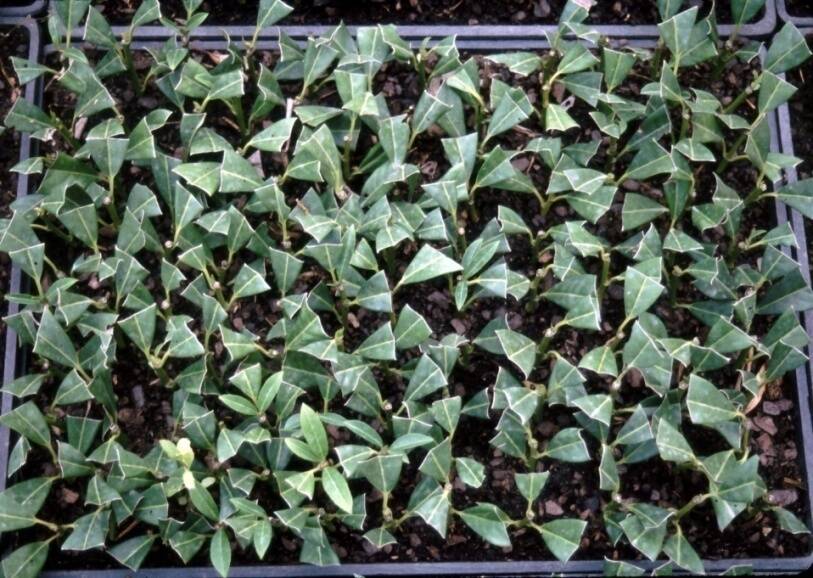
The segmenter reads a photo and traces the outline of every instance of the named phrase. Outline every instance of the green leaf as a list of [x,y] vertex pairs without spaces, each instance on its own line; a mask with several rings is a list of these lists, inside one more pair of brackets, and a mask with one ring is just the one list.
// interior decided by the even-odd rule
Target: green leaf
[[592,67],[598,60],[584,44],[580,43],[573,43],[567,45],[563,55],[557,66],[556,71],[558,75],[569,75]]
[[401,471],[403,456],[400,454],[391,454],[389,455],[379,455],[363,462],[360,466],[360,472],[375,488],[381,492],[391,492],[396,485],[399,479]]
[[522,496],[530,503],[534,502],[538,498],[545,486],[549,476],[549,472],[535,472],[533,473],[515,473],[514,477],[517,488]]
[[327,434],[319,416],[311,407],[306,404],[302,404],[299,415],[302,432],[308,445],[322,461],[327,457],[329,449]]
[[665,520],[658,524],[646,525],[638,515],[629,515],[619,523],[631,544],[649,559],[654,561],[661,551],[667,528],[667,525]]
[[392,297],[390,292],[388,280],[384,271],[380,271],[362,283],[361,287],[357,298],[359,305],[371,311],[387,312],[388,313],[392,312]]
[[662,267],[662,259],[658,257],[641,262],[636,266],[629,266],[625,271],[624,294],[625,313],[628,318],[634,318],[646,312],[658,299],[666,288],[660,283]]
[[419,516],[442,537],[445,538],[447,529],[450,506],[449,493],[442,488],[436,481],[426,476],[417,486],[410,498],[408,507]]
[[292,130],[296,122],[296,118],[291,117],[277,121],[253,136],[246,145],[246,148],[251,147],[268,152],[281,152],[286,143],[290,140]]
[[697,460],[692,449],[683,434],[667,421],[662,418],[658,423],[656,442],[659,453],[662,459],[680,464],[685,463],[692,463]]
[[703,563],[696,551],[688,542],[680,531],[668,538],[664,544],[663,549],[664,553],[678,566],[686,570],[694,575],[700,575],[705,574]]
[[604,78],[608,91],[612,91],[616,88],[620,86],[628,75],[637,60],[633,54],[618,51],[605,47],[602,51],[602,55]]
[[737,417],[738,413],[732,402],[715,386],[710,382],[692,373],[690,377],[686,403],[692,422],[701,425],[712,425],[729,421]]
[[793,270],[778,282],[770,286],[757,304],[757,313],[763,315],[777,315],[789,310],[800,312],[813,308],[813,293],[801,274],[799,270]]
[[6,578],[36,578],[44,566],[47,559],[50,544],[50,540],[28,543],[12,552],[3,559],[0,568],[2,575]]
[[439,425],[447,432],[452,434],[456,428],[458,423],[462,405],[462,401],[459,395],[442,399],[434,402],[430,409],[435,422]]
[[758,105],[758,110],[762,113],[770,112],[783,104],[789,100],[797,90],[794,86],[766,69],[762,74],[759,92]]
[[155,303],[118,322],[119,326],[140,350],[144,352],[148,352],[152,346],[155,331],[157,315],[157,307]]
[[28,401],[0,417],[0,424],[9,428],[15,431],[26,438],[31,442],[35,444],[46,448],[51,449],[51,433],[45,418],[37,406],[33,401]]
[[260,0],[256,25],[256,28],[261,30],[266,27],[272,26],[284,18],[292,12],[293,8],[281,0]]
[[5,126],[24,133],[29,133],[43,138],[55,130],[56,126],[52,120],[36,105],[23,98],[18,98],[14,103],[4,119]]
[[579,428],[566,428],[559,431],[550,441],[545,451],[545,455],[551,458],[566,462],[575,463],[585,462],[590,460],[589,451]]
[[381,326],[364,340],[355,351],[354,353],[368,359],[385,361],[396,359],[395,338],[389,321]]
[[595,394],[582,397],[574,400],[573,405],[579,409],[591,419],[598,421],[606,426],[610,425],[613,412],[613,402],[612,397],[606,394]]
[[509,519],[507,515],[495,505],[487,503],[478,502],[477,505],[459,512],[458,514],[465,524],[488,542],[499,547],[510,547],[511,544],[506,527],[506,523]]
[[587,369],[595,372],[601,375],[609,375],[614,377],[618,377],[618,369],[615,354],[612,349],[606,346],[601,346],[593,349],[582,357],[579,363],[579,368]]
[[220,185],[221,163],[198,161],[194,162],[179,164],[172,169],[172,172],[184,179],[188,184],[202,190],[209,196],[214,195],[217,191]]
[[138,570],[149,552],[157,536],[153,535],[143,535],[129,539],[110,548],[109,552],[118,562],[134,571]]
[[562,562],[567,562],[579,548],[582,535],[587,525],[585,521],[573,519],[563,519],[544,523],[540,528],[540,532],[547,547],[556,558]]
[[765,0],[731,0],[731,8],[733,23],[739,27],[746,23],[750,22],[759,11],[765,4]]
[[496,106],[489,123],[484,142],[488,141],[493,137],[509,130],[518,124],[529,118],[533,111],[533,107],[525,93],[522,89],[514,88],[507,91],[503,94]]
[[311,158],[319,162],[320,175],[330,185],[334,192],[340,191],[344,186],[344,178],[341,163],[341,159],[330,130],[327,125],[323,125],[307,139],[298,141],[298,150],[308,153]]
[[61,547],[62,550],[72,550],[83,551],[104,546],[109,526],[110,511],[105,509],[101,509],[78,518],[74,523],[75,527],[71,533],[63,543]]
[[215,569],[222,578],[227,578],[231,564],[231,546],[225,528],[219,528],[212,537],[210,545],[210,560]]
[[19,399],[36,394],[45,380],[46,376],[42,374],[29,374],[16,379],[4,387],[3,391],[12,395]]
[[620,181],[629,179],[636,180],[645,180],[657,175],[673,173],[676,169],[671,155],[659,144],[654,140],[649,140],[644,142],[630,163],[624,176]]
[[438,121],[440,118],[452,109],[452,100],[448,94],[452,91],[445,83],[438,89],[436,94],[432,94],[429,90],[423,92],[415,107],[411,122],[413,137],[425,131]]
[[219,185],[219,191],[222,193],[233,193],[254,191],[263,184],[256,170],[253,165],[239,154],[231,149],[226,149],[223,154],[223,159],[220,166]]
[[502,350],[508,358],[520,368],[527,379],[534,368],[536,360],[536,343],[527,337],[517,332],[507,329],[500,329],[495,332],[500,346]]
[[333,467],[329,467],[322,470],[321,477],[322,486],[328,496],[335,505],[349,514],[353,514],[353,497],[347,482],[337,468]]
[[461,480],[468,486],[474,488],[480,488],[486,476],[485,471],[485,466],[473,459],[460,457],[454,460],[456,471]]
[[644,575],[645,570],[627,562],[612,560],[605,558],[604,561],[603,572],[604,576],[635,577]]
[[216,504],[209,491],[199,482],[195,481],[194,486],[187,491],[191,502],[195,509],[213,523],[219,522],[219,512]]
[[487,60],[507,66],[512,73],[522,76],[527,76],[535,72],[541,68],[542,60],[538,55],[530,52],[512,52],[512,53],[489,55],[485,57]]
[[4,533],[26,528],[35,525],[36,516],[48,496],[53,481],[48,478],[33,478],[13,485],[0,493],[0,532]]
[[809,219],[813,220],[813,178],[808,179],[804,179],[781,188],[776,193],[778,199],[800,212]]
[[397,540],[387,530],[381,527],[367,531],[364,535],[364,538],[368,540],[376,549],[380,549],[388,545],[397,543]]
[[616,435],[615,444],[630,445],[641,444],[653,439],[654,437],[645,409],[639,404]]
[[270,290],[271,288],[267,283],[262,274],[249,264],[244,263],[233,280],[233,284],[232,301],[243,298],[260,294]]
[[269,257],[274,275],[274,280],[278,289],[283,296],[291,289],[298,277],[305,262],[286,252],[274,249],[270,249],[270,257]]
[[80,366],[77,353],[70,338],[60,325],[48,308],[43,310],[33,349],[35,353],[61,365],[72,368]]
[[658,25],[661,37],[664,42],[669,49],[675,62],[675,67],[682,66],[690,66],[708,59],[716,55],[717,51],[712,41],[709,26],[706,22],[696,23],[698,8],[694,7],[676,14],[664,22]]
[[400,312],[394,331],[395,340],[395,344],[398,349],[408,349],[420,345],[430,337],[432,332],[431,328],[423,317],[407,304]]
[[778,507],[773,508],[773,512],[780,525],[781,529],[792,534],[810,534],[809,530],[805,525],[795,514],[784,508]]
[[444,483],[448,480],[452,464],[451,442],[450,438],[446,438],[428,451],[423,461],[419,467],[419,471],[423,474],[433,478],[439,482]]
[[787,22],[773,37],[763,63],[763,70],[776,74],[780,74],[798,66],[810,57],[811,52],[807,45],[806,39],[792,23]]
[[604,491],[617,492],[620,490],[620,479],[616,461],[614,456],[612,447],[603,444],[602,449],[602,455],[599,467],[600,489]]
[[517,415],[523,425],[527,425],[535,414],[540,401],[540,396],[538,392],[529,388],[523,387],[508,387],[500,390],[500,394],[506,401],[510,410]]
[[207,536],[193,532],[181,531],[177,531],[169,540],[170,546],[186,564],[199,552],[207,540]]
[[430,245],[424,244],[412,260],[404,272],[401,279],[396,286],[395,290],[404,285],[418,283],[444,275],[462,270],[462,266]]
[[572,128],[575,128],[579,126],[577,122],[569,115],[566,109],[559,105],[550,103],[545,110],[545,128],[549,131],[559,131],[564,132]]

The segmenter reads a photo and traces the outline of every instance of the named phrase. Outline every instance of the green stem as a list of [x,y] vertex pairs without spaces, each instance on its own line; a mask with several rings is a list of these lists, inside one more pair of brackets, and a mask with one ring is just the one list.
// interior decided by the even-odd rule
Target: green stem
[[246,140],[250,132],[246,118],[241,98],[240,97],[236,97],[231,100],[230,108],[234,114],[240,130],[242,139]]
[[387,523],[391,523],[393,520],[393,516],[392,511],[389,506],[390,492],[382,492],[382,516],[386,524]]
[[609,285],[610,261],[610,254],[602,250],[601,253],[602,268],[599,283],[597,290],[597,295],[599,306],[601,306],[607,286]]
[[119,229],[121,222],[116,205],[115,194],[115,177],[111,175],[108,179],[108,183],[109,201],[105,203],[110,217],[116,230]]
[[722,110],[726,114],[730,114],[734,112],[744,103],[746,99],[754,93],[755,89],[755,85],[758,85],[759,78],[752,83],[744,90],[740,92],[736,98],[727,106]]
[[739,157],[738,156],[737,152],[745,141],[747,137],[747,134],[741,134],[734,143],[730,151],[730,155],[724,155],[723,158],[718,165],[716,173],[720,174],[723,173],[730,163]]
[[676,525],[679,521],[679,520],[689,514],[693,509],[702,504],[712,496],[709,494],[698,494],[692,498],[689,502],[676,512],[673,518],[673,521]]
[[350,166],[352,148],[353,134],[357,119],[357,115],[351,114],[350,126],[348,133],[344,138],[343,159],[342,157],[343,164],[343,168],[345,179],[349,179],[351,176],[351,164]]
[[128,74],[131,83],[139,98],[143,93],[143,87],[136,72],[129,44],[124,44],[119,52]]
[[[36,524],[43,526],[47,528],[52,532],[56,534],[60,531],[60,525],[41,519],[37,517],[35,517],[31,520]],[[53,536],[47,541],[49,542],[57,536]]]

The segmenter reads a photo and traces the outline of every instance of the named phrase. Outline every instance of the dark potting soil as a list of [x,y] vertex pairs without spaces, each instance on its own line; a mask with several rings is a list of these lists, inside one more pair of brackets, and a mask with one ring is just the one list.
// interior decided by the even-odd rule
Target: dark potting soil
[[[803,66],[790,72],[789,79],[798,89],[790,101],[790,124],[793,141],[794,154],[803,161],[797,168],[797,172],[800,179],[813,178],[813,105],[813,60],[809,59]],[[813,224],[809,219],[804,220],[808,244],[809,267],[813,273],[813,253],[811,243],[813,239]],[[807,36],[808,44],[813,48],[813,33]]]
[[805,17],[809,17],[813,16],[813,2],[810,0],[785,0],[788,14],[792,16]]
[[[337,24],[342,21],[348,24],[382,24],[386,23],[405,24],[556,24],[567,0],[365,0],[288,0],[295,11],[280,24],[286,25],[303,24]],[[591,10],[589,21],[594,24],[655,24],[660,20],[655,0],[600,0]],[[258,0],[234,0],[227,2],[216,0],[205,0],[200,9],[211,14],[205,24],[253,24],[256,20]],[[128,22],[138,5],[134,0],[100,3],[111,22]],[[161,0],[162,13],[173,18],[185,18],[186,12],[181,0]],[[732,20],[728,2],[717,2],[716,15],[718,23],[727,23]],[[707,14],[713,4],[712,0],[689,0],[685,6],[699,6],[703,15]],[[755,19],[762,18],[762,10]]]
[[[328,530],[329,538],[343,562],[550,560],[536,532],[513,531],[511,550],[487,545],[458,520],[452,521],[445,541],[420,520],[410,519],[398,531],[399,544],[375,550],[357,532],[340,525]],[[804,517],[807,505],[802,497],[804,484],[798,459],[796,395],[791,379],[772,384],[749,417],[750,441],[773,500]],[[440,280],[394,296],[396,312],[407,303],[425,316],[437,338],[454,331],[471,341],[491,319],[506,314],[510,326],[537,340],[564,312],[546,302],[483,300],[458,313],[447,285]],[[572,464],[543,460],[538,467],[552,473],[537,507],[545,520],[577,516],[589,523],[575,559],[639,559],[641,555],[627,545],[611,546],[600,515],[609,496],[600,491],[594,464]],[[160,438],[172,437],[178,427],[172,415],[172,390],[162,386],[139,354],[124,345],[112,370],[124,446],[143,455]],[[757,512],[744,513],[722,533],[718,531],[711,506],[705,503],[685,517],[684,532],[704,558],[781,557],[805,555],[811,549],[808,537],[780,532],[774,517]],[[484,421],[463,416],[454,441],[454,456],[471,457],[489,465],[483,486],[474,491],[455,479],[454,506],[461,509],[478,501],[493,502],[514,518],[523,516],[525,506],[514,485],[512,472],[526,471],[525,465],[489,446],[497,417]],[[664,507],[680,507],[707,488],[694,473],[655,459],[620,469],[624,499],[648,501]],[[479,222],[462,210],[460,217],[468,239],[473,240],[501,203],[519,212],[535,234],[575,217],[568,204],[558,203],[543,217],[535,197],[485,189],[477,196]],[[610,338],[622,317],[623,288],[615,283],[607,290],[602,307],[604,318],[601,331],[593,333],[567,329],[556,335],[550,348],[575,365],[586,352]],[[464,347],[467,362],[456,367],[450,379],[450,390],[467,398],[494,383],[498,366],[494,358]],[[392,62],[380,71],[374,91],[387,93],[394,115],[414,104],[421,92],[413,72]],[[685,74],[687,85],[708,90],[727,103],[745,87],[755,69],[734,61],[718,80],[709,81],[710,71],[703,67]],[[45,519],[67,523],[82,514],[83,481],[59,481],[40,515]],[[235,330],[242,326],[262,336],[280,317],[276,301],[258,298],[246,300],[230,316]],[[672,336],[705,337],[709,329],[683,309],[671,307],[665,297],[654,306]],[[534,255],[526,238],[511,238],[510,267],[530,277],[553,259],[550,251]],[[447,169],[436,139],[426,139],[415,146],[409,158],[430,181]],[[137,98],[123,79],[109,82],[113,95],[135,120],[162,100],[155,90]],[[49,563],[55,568],[109,568],[116,563],[102,552],[58,552],[56,543]],[[534,430],[543,445],[560,429],[577,425],[569,409],[546,408]],[[344,341],[350,351],[378,326],[380,315],[355,307]],[[286,532],[276,532],[270,557],[277,565],[298,560],[298,541]],[[616,204],[591,230],[615,244],[623,238],[620,232],[621,195]],[[495,140],[507,148],[518,149],[542,131],[533,118]],[[710,430],[686,427],[691,444],[704,455],[726,448],[720,436]],[[743,192],[753,187],[756,175],[747,163],[732,163],[721,177]],[[639,373],[632,370],[621,386],[622,403],[627,407],[650,395]],[[404,473],[390,503],[398,517],[414,487],[418,459]],[[536,81],[511,75],[504,67],[491,65],[484,79],[497,78],[523,86],[533,103],[538,103]],[[407,385],[400,376],[378,373],[382,395],[397,407]],[[773,205],[767,201],[749,210],[742,231],[773,225]],[[563,135],[567,143],[601,138],[577,104],[570,112],[583,128]],[[70,110],[70,96],[53,83],[46,93],[45,109],[59,114]],[[527,154],[514,161],[544,191],[549,172]],[[169,548],[156,543],[144,567],[180,566],[178,558]],[[252,496],[270,511],[284,506],[267,482],[259,482]],[[46,457],[33,453],[23,471],[26,477],[53,473]],[[83,292],[96,298],[110,294],[110,285],[86,276],[79,281]],[[697,203],[709,200],[714,190],[710,169],[698,172]],[[627,181],[621,188],[657,198],[660,182]],[[391,278],[397,278],[417,247],[405,242],[398,249]],[[318,267],[306,267],[295,291],[312,289],[324,275]],[[641,68],[622,92],[625,97],[636,99],[649,71]],[[368,529],[380,523],[380,494],[368,493]],[[207,121],[229,139],[238,138],[215,109]],[[276,172],[286,162],[285,155],[262,155],[263,170]],[[124,191],[137,181],[153,187],[149,171],[126,174]],[[724,242],[718,231],[696,232],[687,222],[688,231],[704,242]],[[119,539],[144,533],[146,526],[127,524],[118,529]],[[259,565],[252,552],[235,551],[233,564]],[[172,130],[158,134],[163,148],[178,153]],[[173,296],[172,311],[198,314],[183,298]],[[310,99],[327,105],[337,98],[327,86]],[[540,363],[530,380],[546,383],[551,365]],[[328,428],[333,445],[350,442],[349,432]],[[605,392],[611,380],[590,373],[590,387]],[[735,387],[736,374],[722,371],[716,381],[720,387]],[[90,404],[66,410],[101,418],[99,407]],[[240,418],[218,406],[216,419],[232,425]],[[227,361],[221,342],[212,342],[217,366]],[[290,242],[295,250],[306,242],[306,236],[293,229]],[[688,284],[677,297],[679,302],[698,299]],[[611,276],[622,272],[627,262],[614,258]],[[336,329],[336,319],[325,314],[322,321],[330,333]],[[189,564],[210,565],[205,550]],[[768,324],[761,318],[754,332],[763,336]],[[76,255],[64,255],[58,265],[67,268]],[[739,112],[752,119],[754,110],[746,103]],[[366,483],[354,482],[354,492],[370,491]],[[103,238],[102,251],[110,251],[114,238]],[[298,94],[298,85],[282,85],[287,94]],[[184,367],[172,364],[166,370],[175,377]],[[543,290],[554,283],[549,273],[540,283]],[[37,536],[37,528],[20,533],[20,538]],[[142,251],[145,266],[152,271],[151,256]],[[317,496],[321,506],[332,508],[325,496]],[[290,204],[303,189],[290,189]],[[597,155],[599,162],[606,157],[605,142]],[[258,55],[272,66],[273,54]],[[280,233],[271,227],[271,236],[280,243]],[[41,391],[53,391],[55,383],[46,383]],[[216,58],[216,54],[197,54],[203,60]],[[245,466],[238,457],[227,465]],[[594,440],[588,439],[593,455],[597,449]],[[553,99],[560,100],[565,95],[554,90]],[[151,278],[148,289],[161,286]],[[404,352],[402,362],[417,354]],[[656,222],[662,233],[668,223]],[[167,224],[158,222],[159,235]],[[191,327],[203,339],[199,326]]]
[[[22,97],[24,89],[19,84],[10,60],[12,56],[27,58],[28,48],[28,34],[24,28],[4,26],[0,28],[0,120],[4,118],[16,100]],[[17,175],[9,170],[19,161],[20,135],[16,131],[6,130],[0,137],[0,219],[10,217],[9,206],[16,198]],[[7,255],[0,253],[0,356],[4,355],[5,347],[5,325],[2,319],[7,309],[6,294],[9,288],[9,281],[11,262]]]

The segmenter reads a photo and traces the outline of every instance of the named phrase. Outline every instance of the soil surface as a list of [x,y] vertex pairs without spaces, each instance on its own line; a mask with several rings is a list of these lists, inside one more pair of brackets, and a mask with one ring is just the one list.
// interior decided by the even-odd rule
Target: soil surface
[[[0,26],[0,120],[4,119],[14,102],[23,95],[23,87],[19,86],[18,81],[10,60],[12,56],[27,58],[28,50],[28,34],[24,28]],[[6,130],[0,137],[0,219],[10,217],[9,205],[16,198],[17,174],[8,171],[19,161],[20,135],[16,131]],[[5,354],[5,325],[2,319],[7,309],[6,295],[8,288],[11,263],[7,255],[0,253],[0,358]]]
[[[793,138],[794,154],[803,161],[797,168],[797,172],[800,179],[813,178],[813,106],[813,59],[809,59],[803,66],[789,73],[790,81],[799,89],[789,103],[790,111],[791,130]],[[809,266],[813,272],[813,224],[810,219],[805,219],[805,227],[808,250]],[[809,46],[813,47],[813,33],[807,37]]]
[[[398,532],[399,544],[373,551],[359,533],[337,524],[328,534],[342,562],[551,560],[538,535],[529,531],[512,531],[513,549],[500,549],[486,544],[457,519],[451,523],[445,541],[420,520],[411,519]],[[775,500],[804,518],[807,508],[799,459],[797,399],[792,379],[770,385],[762,401],[749,416],[751,450],[760,456],[761,472]],[[641,555],[627,545],[611,546],[600,514],[609,496],[600,490],[595,463],[573,464],[544,460],[537,466],[552,474],[537,506],[544,521],[575,516],[589,523],[575,559],[639,559]],[[457,313],[447,286],[439,281],[396,295],[396,311],[408,303],[426,317],[437,338],[453,331],[472,340],[492,318],[506,314],[511,327],[538,341],[546,328],[562,318],[563,311],[544,302],[479,300],[463,313]],[[112,369],[122,431],[121,444],[142,455],[160,438],[172,437],[177,428],[172,409],[172,390],[162,387],[140,354],[123,346]],[[704,558],[785,557],[809,553],[809,538],[780,532],[774,518],[755,511],[741,515],[725,532],[718,532],[711,505],[702,505],[687,516],[684,528],[690,541]],[[465,490],[460,480],[455,480],[454,507],[462,509],[478,501],[493,502],[514,518],[522,517],[525,506],[514,485],[512,473],[526,467],[489,445],[498,416],[485,421],[463,416],[454,439],[453,455],[471,457],[489,466],[482,488]],[[707,488],[696,474],[657,459],[620,469],[624,499],[644,500],[666,507],[680,507]],[[473,240],[501,203],[519,212],[535,234],[575,217],[569,206],[561,202],[543,217],[535,198],[486,189],[478,194],[479,222],[462,210],[460,217],[468,239]],[[623,288],[615,283],[605,294],[603,327],[595,333],[563,329],[550,347],[574,364],[588,351],[611,337],[622,316]],[[451,375],[449,389],[467,398],[494,383],[499,361],[474,349]],[[374,92],[385,92],[394,115],[414,104],[421,92],[415,74],[392,62],[379,72]],[[744,88],[754,69],[734,61],[719,79],[712,82],[706,66],[686,73],[686,86],[708,90],[727,103]],[[84,480],[59,481],[40,515],[56,522],[70,522],[83,513]],[[278,305],[269,299],[249,299],[231,313],[232,326],[262,333],[280,317]],[[653,307],[672,335],[704,338],[709,329],[683,309],[672,308],[665,298]],[[427,180],[434,180],[446,169],[437,138],[421,137],[407,159],[418,166]],[[162,101],[155,89],[138,98],[122,78],[110,81],[111,94],[136,118]],[[553,257],[549,251],[535,255],[525,239],[511,238],[510,267],[530,277]],[[56,543],[48,564],[60,568],[108,568],[116,564],[102,552],[58,552]],[[570,410],[546,407],[534,430],[542,445],[561,429],[577,425]],[[380,315],[356,308],[345,341],[349,350],[362,341],[380,322]],[[590,230],[615,244],[625,236],[620,233],[621,195],[609,212]],[[293,563],[298,559],[299,542],[289,532],[275,532],[272,563]],[[711,430],[686,428],[691,443],[703,456],[725,448],[722,438]],[[524,87],[534,105],[538,104],[536,81],[511,75],[503,66],[484,67],[484,81],[496,78]],[[721,177],[739,190],[750,190],[757,178],[751,165],[734,162]],[[503,147],[516,149],[541,132],[534,119],[496,139]],[[637,371],[626,376],[621,389],[622,404],[633,405],[650,394]],[[417,459],[405,471],[391,501],[398,517],[415,484]],[[582,128],[566,134],[567,143],[601,138],[587,119],[587,110],[577,105],[570,111]],[[399,376],[376,375],[384,396],[397,407],[407,385]],[[46,94],[45,110],[68,115],[72,106],[70,97],[54,83]],[[772,223],[773,205],[764,202],[746,215],[742,233]],[[144,567],[179,566],[177,555],[157,541]],[[516,161],[543,191],[550,173],[526,154]],[[77,286],[83,293],[100,299],[110,294],[110,286],[86,275]],[[709,201],[715,187],[710,169],[699,171],[696,203]],[[54,474],[46,456],[32,455],[24,471],[25,477]],[[283,506],[268,485],[259,484],[254,496],[270,511]],[[627,181],[622,189],[657,197],[661,183],[656,179],[643,183]],[[311,289],[323,279],[321,268],[307,267],[294,291]],[[408,242],[398,248],[392,278],[396,278],[418,247]],[[367,529],[380,523],[381,495],[369,492]],[[619,94],[635,99],[646,80],[647,70],[640,70]],[[215,107],[208,122],[229,140],[238,138]],[[135,171],[127,176],[126,190],[136,181],[152,187],[150,172]],[[172,154],[178,146],[171,129],[158,134],[162,146]],[[259,564],[252,552],[236,550],[232,564]],[[330,105],[336,98],[329,86],[312,96],[312,101]],[[180,297],[173,297],[174,313],[200,314]],[[540,362],[530,380],[546,383],[551,366]],[[733,388],[736,377],[732,370],[720,371],[716,384]],[[702,233],[689,231],[704,242],[726,242],[717,230]],[[284,158],[263,154],[264,171],[278,170]],[[610,380],[590,374],[590,384],[597,392],[607,390]],[[101,418],[99,407],[91,404],[67,410]],[[232,425],[240,418],[218,406],[216,419]],[[348,432],[330,430],[332,445],[350,442]],[[39,405],[47,407],[55,383],[44,384]],[[295,250],[306,243],[307,236],[292,230],[291,242]],[[65,268],[77,256],[64,250],[56,264]],[[699,298],[688,285],[677,298],[682,302]],[[227,359],[220,341],[212,344],[219,364]],[[327,331],[334,332],[337,320],[326,314],[322,319]],[[613,276],[623,271],[627,261],[613,258]],[[138,525],[119,530],[134,537],[147,529]],[[143,265],[154,272],[153,255],[140,253]],[[190,564],[209,565],[208,554],[201,552]],[[763,317],[753,331],[762,336],[768,328]],[[285,188],[291,204],[303,190]],[[217,59],[216,53],[195,55],[209,64]],[[184,363],[167,366],[169,375],[178,375]],[[753,118],[752,103],[746,103],[739,113]],[[286,94],[298,94],[297,85],[283,85]],[[114,238],[105,238],[101,251],[110,251]],[[157,294],[160,283],[152,278],[147,286]],[[275,56],[265,53],[258,56],[271,66]],[[542,280],[542,290],[554,283],[549,274]],[[247,464],[236,457],[227,466],[242,467]],[[608,154],[602,145],[596,159],[601,163]],[[19,533],[20,538],[36,536],[39,529]],[[158,222],[155,227],[162,236],[169,224]],[[369,491],[369,485],[359,482],[354,491]],[[404,351],[400,363],[418,354]],[[324,496],[317,497],[318,504],[330,508]],[[613,171],[622,175],[625,160]],[[663,230],[669,223],[662,220],[656,225]],[[588,441],[595,456],[596,443]]]
[[[408,24],[556,24],[567,0],[369,0],[362,2],[355,0],[289,0],[289,4],[294,7],[294,12],[281,24],[336,24],[342,21],[348,24],[374,24],[385,23]],[[600,0],[592,9],[588,22],[595,24],[654,24],[660,20],[655,0]],[[259,0],[234,0],[227,2],[204,0],[201,10],[211,13],[205,24],[254,24]],[[127,22],[139,3],[134,0],[122,0],[115,3],[103,3],[104,11],[113,22]],[[162,0],[162,13],[175,18],[184,18],[186,13],[181,0]],[[731,16],[728,2],[717,2],[716,16],[719,23],[731,22]],[[688,0],[686,6],[699,6],[703,15],[707,14],[713,4],[712,0]],[[761,18],[762,10],[756,18]]]
[[788,14],[792,16],[807,17],[813,17],[813,4],[808,0],[785,0]]

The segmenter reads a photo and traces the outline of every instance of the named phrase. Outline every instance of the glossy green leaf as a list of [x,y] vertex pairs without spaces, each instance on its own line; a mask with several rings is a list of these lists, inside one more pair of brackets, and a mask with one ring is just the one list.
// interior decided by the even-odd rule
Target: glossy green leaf
[[540,528],[540,532],[547,547],[554,556],[562,562],[567,562],[573,555],[579,547],[583,533],[587,525],[585,521],[573,519],[563,519],[544,523]]

